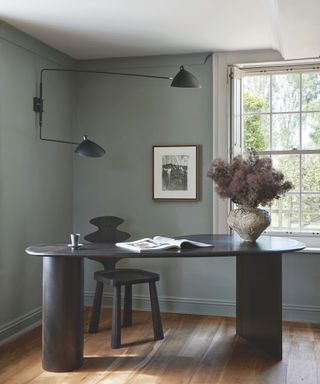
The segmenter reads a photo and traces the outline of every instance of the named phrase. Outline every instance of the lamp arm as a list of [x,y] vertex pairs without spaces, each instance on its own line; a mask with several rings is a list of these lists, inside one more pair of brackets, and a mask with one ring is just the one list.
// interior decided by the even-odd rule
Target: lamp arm
[[40,140],[47,141],[62,143],[77,145],[81,143],[68,141],[60,140],[45,138],[42,136],[43,114],[43,78],[44,72],[50,71],[53,72],[66,72],[83,73],[102,74],[106,75],[127,76],[135,77],[152,78],[170,80],[172,80],[172,77],[157,76],[151,75],[138,74],[117,72],[104,71],[86,70],[67,69],[53,68],[42,68],[40,74],[39,97],[34,97],[34,108],[33,106],[34,111],[39,113]]
[[45,141],[55,142],[59,143],[63,143],[75,145],[79,145],[81,143],[77,142],[74,142],[61,140],[53,139],[43,138],[41,135],[42,126],[40,126],[40,140]]
[[169,80],[173,80],[173,77],[161,76],[149,75],[132,73],[118,72],[107,71],[87,70],[68,69],[52,68],[45,68],[41,70],[40,75],[40,82],[42,82],[43,74],[43,73],[47,71],[64,72],[84,73],[101,74],[109,75],[124,76],[135,77],[152,78]]
[[62,143],[77,145],[81,143],[68,141],[54,139],[44,138],[42,135],[43,115],[43,89],[42,78],[41,78],[39,90],[39,98],[34,98],[34,110],[38,112],[39,112],[39,126],[40,140],[44,141],[48,141]]

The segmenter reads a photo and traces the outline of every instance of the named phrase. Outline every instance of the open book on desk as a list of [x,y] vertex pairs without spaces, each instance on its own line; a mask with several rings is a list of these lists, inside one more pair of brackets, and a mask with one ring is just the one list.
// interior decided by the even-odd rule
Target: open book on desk
[[181,249],[197,247],[212,247],[212,244],[203,243],[190,240],[186,239],[179,239],[177,240],[172,238],[156,236],[152,238],[145,238],[131,242],[122,242],[116,243],[116,246],[130,250],[136,252],[144,252],[156,250],[175,249]]

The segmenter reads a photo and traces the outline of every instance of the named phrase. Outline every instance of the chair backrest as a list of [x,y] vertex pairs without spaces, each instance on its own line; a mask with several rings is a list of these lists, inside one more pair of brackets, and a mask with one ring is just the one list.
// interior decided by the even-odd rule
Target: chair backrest
[[84,236],[85,240],[94,243],[114,243],[123,241],[127,240],[130,236],[130,234],[126,232],[118,230],[117,227],[125,221],[121,218],[113,216],[102,216],[100,217],[91,218],[90,223],[98,227],[97,231]]

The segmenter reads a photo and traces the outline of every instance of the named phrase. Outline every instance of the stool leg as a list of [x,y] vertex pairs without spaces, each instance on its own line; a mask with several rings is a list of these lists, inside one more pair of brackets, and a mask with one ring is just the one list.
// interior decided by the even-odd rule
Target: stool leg
[[103,283],[98,281],[97,280],[93,305],[92,309],[90,322],[89,327],[89,333],[97,333],[99,330],[99,322],[101,309],[101,305],[103,292]]
[[121,347],[121,287],[120,285],[116,285],[115,287],[114,285],[113,303],[112,318],[112,331],[111,348],[116,349]]
[[149,284],[149,288],[151,305],[153,322],[154,334],[154,339],[156,340],[160,340],[164,338],[162,326],[161,316],[160,311],[157,293],[156,286],[155,282],[150,282]]
[[127,327],[132,325],[132,284],[126,284],[125,287],[124,307],[123,324],[124,327]]

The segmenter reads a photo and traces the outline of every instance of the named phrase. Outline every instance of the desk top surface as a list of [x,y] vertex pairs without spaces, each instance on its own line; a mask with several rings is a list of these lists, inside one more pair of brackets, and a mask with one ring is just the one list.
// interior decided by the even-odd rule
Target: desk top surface
[[305,248],[305,244],[289,238],[279,237],[262,236],[254,243],[245,242],[236,235],[221,235],[203,234],[201,235],[191,235],[178,237],[206,243],[214,245],[212,247],[185,249],[178,250],[174,249],[166,250],[156,250],[144,252],[134,252],[118,247],[113,244],[103,243],[85,243],[84,246],[78,249],[73,249],[64,244],[44,244],[32,245],[26,248],[26,252],[30,255],[44,257],[48,256],[55,257],[72,257],[107,258],[154,258],[177,257],[216,257],[272,253],[285,253],[294,252]]

